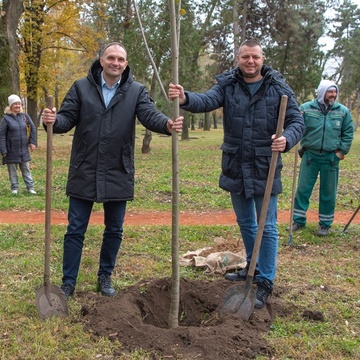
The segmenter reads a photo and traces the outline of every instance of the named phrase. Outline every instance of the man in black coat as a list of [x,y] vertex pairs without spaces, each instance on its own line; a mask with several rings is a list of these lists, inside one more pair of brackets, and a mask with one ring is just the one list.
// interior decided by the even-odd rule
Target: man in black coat
[[[223,107],[224,140],[222,146],[222,170],[219,182],[221,188],[230,192],[232,202],[246,251],[247,266],[234,274],[227,274],[225,278],[232,281],[246,280],[258,227],[257,221],[260,216],[272,151],[287,152],[301,139],[305,128],[303,119],[292,91],[281,74],[264,64],[264,55],[260,44],[254,40],[248,40],[240,45],[238,57],[238,67],[216,77],[217,82],[211,89],[204,93],[185,92],[182,86],[177,84],[170,84],[169,95],[171,99],[178,97],[182,109],[196,113],[212,111]],[[279,156],[257,264],[255,279],[257,283],[255,307],[262,308],[272,292],[276,271],[276,264],[278,244],[277,219],[277,195],[282,192],[281,176],[282,162]],[[281,95],[288,95],[288,100],[282,137],[275,138]]]
[[182,116],[173,121],[157,110],[144,85],[134,81],[128,64],[126,50],[119,42],[106,45],[99,59],[94,62],[89,71],[87,77],[75,81],[65,97],[58,114],[55,109],[45,109],[42,118],[44,124],[53,123],[54,133],[65,133],[75,127],[66,192],[69,197],[68,227],[64,239],[64,247],[62,289],[68,299],[74,292],[79,269],[85,234],[94,202],[103,203],[105,226],[100,255],[98,278],[99,289],[104,296],[115,296],[116,292],[112,284],[111,277],[122,240],[123,226],[127,201],[132,200],[134,196],[134,150],[136,117],[147,128],[152,131],[170,135],[173,130],[182,131]]

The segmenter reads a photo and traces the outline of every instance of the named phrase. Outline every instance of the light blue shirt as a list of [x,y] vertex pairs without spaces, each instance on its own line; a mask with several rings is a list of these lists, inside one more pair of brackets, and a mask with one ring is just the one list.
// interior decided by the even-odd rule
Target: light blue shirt
[[102,94],[104,99],[105,105],[107,108],[116,91],[120,83],[121,79],[121,76],[120,78],[111,88],[108,86],[103,77],[103,73],[102,71],[101,76]]

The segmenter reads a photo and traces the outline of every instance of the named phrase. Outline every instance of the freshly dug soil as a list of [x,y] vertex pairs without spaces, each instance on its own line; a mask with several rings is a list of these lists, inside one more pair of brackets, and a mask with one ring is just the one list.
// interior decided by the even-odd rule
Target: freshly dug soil
[[95,338],[100,336],[119,341],[123,344],[114,356],[141,348],[152,353],[152,359],[197,359],[216,360],[220,359],[237,360],[251,359],[261,354],[271,359],[271,350],[262,337],[267,333],[275,315],[281,316],[284,311],[280,296],[283,290],[276,287],[267,307],[259,310],[255,310],[248,321],[244,321],[233,315],[220,315],[217,310],[223,299],[227,289],[234,285],[222,278],[214,281],[198,281],[181,279],[180,286],[180,293],[179,326],[171,329],[168,326],[171,292],[171,279],[167,278],[159,279],[146,279],[118,294],[116,298],[107,298],[94,294],[77,293],[77,297],[82,305],[82,317],[86,328],[92,333]]

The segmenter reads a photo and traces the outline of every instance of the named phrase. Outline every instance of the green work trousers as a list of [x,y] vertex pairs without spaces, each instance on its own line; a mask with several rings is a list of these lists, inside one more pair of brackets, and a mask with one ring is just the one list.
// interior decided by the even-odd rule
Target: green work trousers
[[309,151],[305,151],[301,161],[297,189],[295,197],[293,221],[304,227],[306,223],[306,211],[308,210],[310,198],[315,184],[319,174],[320,174],[319,204],[319,225],[329,228],[334,220],[339,171],[339,163],[340,159],[336,156],[334,152],[323,153],[321,154]]

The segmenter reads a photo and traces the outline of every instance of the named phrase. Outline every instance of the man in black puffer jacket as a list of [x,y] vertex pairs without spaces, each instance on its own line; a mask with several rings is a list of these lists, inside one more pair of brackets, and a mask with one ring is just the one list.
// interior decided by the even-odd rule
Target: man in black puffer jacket
[[101,248],[98,275],[99,289],[104,296],[115,296],[116,292],[110,279],[122,241],[123,225],[127,201],[133,200],[134,194],[134,150],[136,117],[147,129],[155,132],[170,135],[172,130],[181,131],[183,118],[180,117],[174,122],[156,109],[144,85],[134,81],[128,64],[126,50],[119,42],[106,45],[99,60],[95,61],[91,67],[87,77],[75,81],[65,97],[58,114],[55,109],[45,109],[42,118],[44,124],[53,123],[54,133],[66,133],[75,127],[66,192],[69,197],[68,227],[64,239],[64,247],[62,289],[68,299],[74,292],[79,269],[85,234],[94,202],[103,203],[105,228]]
[[[305,128],[303,119],[293,93],[280,73],[265,65],[263,52],[260,44],[254,40],[248,40],[240,45],[238,57],[238,67],[216,77],[217,82],[211,89],[204,93],[185,92],[181,85],[170,84],[168,96],[172,99],[178,96],[182,109],[196,113],[207,112],[223,107],[224,140],[222,146],[222,170],[218,186],[230,193],[233,206],[246,250],[247,267],[234,274],[227,274],[224,278],[234,281],[246,279],[258,226],[257,221],[260,215],[272,151],[287,152],[301,139]],[[282,192],[281,174],[282,164],[281,156],[279,156],[274,182],[255,274],[257,285],[255,308],[263,308],[272,291],[276,272],[276,263],[278,244],[277,219],[277,195]],[[282,137],[275,138],[281,95],[288,95],[288,100]]]

